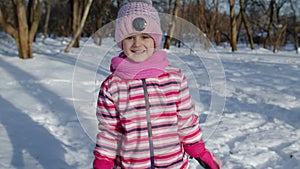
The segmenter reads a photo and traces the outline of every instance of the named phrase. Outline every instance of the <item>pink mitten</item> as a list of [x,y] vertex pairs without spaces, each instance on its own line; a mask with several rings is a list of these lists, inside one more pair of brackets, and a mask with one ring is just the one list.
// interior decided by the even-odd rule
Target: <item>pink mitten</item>
[[185,151],[192,157],[194,157],[199,163],[201,165],[206,169],[220,169],[222,165],[221,161],[215,157],[213,155],[210,151],[206,149],[203,141],[190,145],[184,146]]
[[94,154],[95,158],[93,164],[93,168],[96,169],[112,169],[114,165],[114,161],[106,158],[98,153],[99,152],[94,151]]

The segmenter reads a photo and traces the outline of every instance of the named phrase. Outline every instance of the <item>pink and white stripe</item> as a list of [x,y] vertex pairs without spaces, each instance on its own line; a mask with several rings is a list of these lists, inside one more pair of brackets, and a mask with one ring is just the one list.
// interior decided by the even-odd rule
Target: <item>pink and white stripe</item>
[[[124,80],[113,74],[102,83],[99,94],[97,110],[97,116],[99,123],[99,134],[98,132],[95,152],[111,160],[120,157],[119,162],[121,167],[131,169],[139,169],[150,168],[150,154],[145,101],[142,80]],[[195,114],[193,105],[190,98],[186,78],[178,69],[171,67],[167,67],[164,73],[156,78],[148,78],[146,79],[150,108],[151,124],[152,128],[154,151],[154,158],[155,168],[188,169],[188,159],[183,147],[185,145],[197,143],[201,140],[201,132],[198,123],[198,116]]]

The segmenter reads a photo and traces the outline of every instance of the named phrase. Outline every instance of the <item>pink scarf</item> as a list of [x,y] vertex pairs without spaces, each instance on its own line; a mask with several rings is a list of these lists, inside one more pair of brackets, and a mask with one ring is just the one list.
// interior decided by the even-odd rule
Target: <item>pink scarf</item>
[[163,73],[165,68],[165,67],[169,65],[169,62],[166,56],[166,52],[164,51],[157,51],[150,57],[143,62],[134,62],[130,60],[122,53],[118,56],[113,58],[111,62],[111,71],[118,76],[124,79],[140,79],[153,77],[157,77]]

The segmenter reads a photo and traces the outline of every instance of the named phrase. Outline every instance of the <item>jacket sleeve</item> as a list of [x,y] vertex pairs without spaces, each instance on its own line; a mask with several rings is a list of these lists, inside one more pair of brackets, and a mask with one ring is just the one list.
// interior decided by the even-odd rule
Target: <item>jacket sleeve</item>
[[199,124],[199,118],[197,114],[195,114],[194,106],[191,100],[187,83],[186,77],[184,76],[183,75],[182,80],[180,87],[179,95],[177,103],[179,133],[185,152],[191,156],[192,157],[196,158],[197,161],[202,161],[211,169],[216,169],[220,168],[221,164],[219,160],[215,158],[211,152],[205,148],[205,145],[202,139],[202,135]]
[[192,103],[188,88],[187,81],[185,76],[182,76],[179,92],[178,99],[176,103],[177,107],[178,125],[178,131],[180,138],[182,144],[185,145],[192,144],[196,143],[200,141],[202,136],[199,126],[199,119],[197,114],[195,114],[194,106]]
[[113,166],[117,153],[118,145],[120,137],[119,119],[118,112],[117,112],[111,95],[109,93],[107,87],[104,82],[101,86],[97,102],[97,107],[96,114],[98,121],[98,129],[99,131],[96,138],[96,145],[94,151],[95,161],[94,159],[93,167],[96,169],[100,168],[103,169],[111,169]]

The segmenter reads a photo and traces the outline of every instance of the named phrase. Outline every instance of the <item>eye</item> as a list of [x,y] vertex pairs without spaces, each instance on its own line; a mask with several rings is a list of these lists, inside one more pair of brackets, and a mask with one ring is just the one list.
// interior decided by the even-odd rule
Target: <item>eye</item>
[[145,34],[143,34],[142,37],[143,39],[147,39],[151,38],[149,35]]
[[130,37],[126,37],[125,40],[129,40],[133,39],[133,36],[128,36]]

